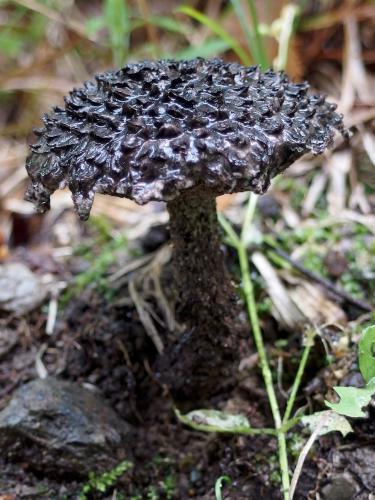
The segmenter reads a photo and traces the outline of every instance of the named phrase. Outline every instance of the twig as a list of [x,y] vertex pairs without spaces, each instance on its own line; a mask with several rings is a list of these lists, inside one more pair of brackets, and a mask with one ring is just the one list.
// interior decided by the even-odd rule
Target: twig
[[134,280],[130,280],[128,287],[130,295],[134,303],[141,321],[146,331],[150,337],[154,344],[159,354],[162,354],[164,350],[164,346],[162,341],[155,327],[150,315],[147,311],[143,305],[143,302],[135,288]]
[[293,500],[293,498],[295,491],[304,463],[309,452],[325,423],[328,418],[328,415],[324,415],[321,419],[313,432],[303,448],[299,456],[293,475],[290,488],[289,500]]
[[340,289],[330,281],[320,276],[314,272],[309,270],[299,262],[292,258],[285,252],[282,250],[269,245],[276,254],[280,257],[286,261],[303,274],[318,283],[337,296],[350,303],[362,310],[369,312],[373,312],[373,307],[367,302],[353,297],[345,291]]
[[45,331],[47,335],[51,335],[53,334],[57,316],[58,308],[58,303],[57,296],[53,295],[50,300],[48,308],[46,327]]
[[150,253],[133,260],[127,263],[121,268],[117,271],[108,277],[108,283],[114,284],[122,278],[128,274],[146,265],[155,257],[155,253]]

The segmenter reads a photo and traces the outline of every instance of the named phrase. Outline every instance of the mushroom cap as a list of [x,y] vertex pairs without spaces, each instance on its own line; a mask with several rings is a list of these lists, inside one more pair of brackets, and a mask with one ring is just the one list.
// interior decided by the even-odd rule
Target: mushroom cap
[[153,200],[171,201],[183,191],[194,188],[204,189],[215,195],[248,190],[260,193],[266,192],[272,178],[287,167],[306,152],[320,154],[330,145],[337,130],[345,134],[341,116],[334,112],[336,105],[325,102],[324,96],[308,93],[308,83],[292,83],[283,72],[267,71],[263,73],[256,67],[244,67],[239,64],[198,58],[190,61],[165,61],[132,63],[117,71],[106,72],[96,76],[94,81],[85,82],[82,88],[72,90],[65,100],[65,108],[56,107],[51,114],[43,116],[44,128],[34,130],[39,139],[31,148],[26,167],[32,181],[25,198],[34,202],[40,212],[50,208],[50,195],[57,189],[68,185],[73,194],[74,207],[82,219],[88,219],[95,192],[133,199],[141,205]]

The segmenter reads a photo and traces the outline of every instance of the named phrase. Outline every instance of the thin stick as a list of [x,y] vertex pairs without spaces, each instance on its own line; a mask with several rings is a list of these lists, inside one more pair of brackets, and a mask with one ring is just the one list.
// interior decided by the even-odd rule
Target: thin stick
[[274,252],[278,255],[283,259],[289,263],[296,269],[306,276],[318,283],[337,296],[352,304],[362,310],[369,312],[373,310],[372,306],[367,302],[353,297],[345,291],[340,289],[328,280],[320,276],[314,272],[308,269],[299,262],[289,256],[287,253],[280,249],[273,248]]
[[290,492],[288,500],[293,500],[294,493],[305,461],[308,454],[315,441],[319,436],[320,432],[329,416],[327,414],[323,416],[303,448],[299,456],[293,475],[290,487]]

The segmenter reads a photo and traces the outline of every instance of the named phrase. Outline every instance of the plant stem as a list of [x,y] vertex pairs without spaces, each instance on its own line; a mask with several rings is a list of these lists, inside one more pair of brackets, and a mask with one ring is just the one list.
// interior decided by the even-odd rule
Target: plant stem
[[[286,414],[288,418],[281,419],[281,415],[272,379],[272,373],[270,368],[259,322],[257,311],[253,284],[251,278],[247,250],[247,237],[249,228],[252,223],[255,212],[258,195],[251,193],[245,215],[240,237],[237,236],[230,224],[223,216],[219,214],[219,220],[229,239],[231,245],[236,248],[239,260],[242,279],[243,291],[248,314],[254,339],[259,357],[260,364],[268,398],[272,413],[278,442],[278,452],[284,500],[288,500],[289,496],[290,482],[288,461],[286,439],[286,434],[290,428],[288,419],[292,408],[307,360],[311,343],[309,342],[304,351],[296,378],[297,382],[293,385],[291,396],[289,399]],[[294,421],[290,424],[294,425]]]
[[252,29],[250,27],[247,18],[246,14],[243,8],[242,1],[240,0],[231,0],[232,5],[244,33],[246,37],[247,41],[248,48],[252,56],[253,62],[258,65],[262,64],[261,56],[259,52],[259,49],[257,41]]
[[295,401],[302,378],[306,365],[309,355],[311,348],[313,345],[313,338],[314,334],[309,334],[307,338],[306,344],[304,348],[297,372],[287,404],[283,419],[283,425],[289,421],[290,417]]
[[241,232],[241,242],[243,246],[246,246],[246,242],[247,232],[249,229],[252,223],[255,213],[256,206],[258,198],[259,197],[255,193],[251,193],[247,206]]
[[243,290],[252,329],[254,339],[258,353],[264,381],[272,413],[277,434],[279,454],[279,460],[282,478],[282,482],[284,498],[286,500],[288,499],[290,483],[288,462],[286,442],[286,434],[281,430],[282,422],[279,408],[272,380],[272,374],[270,369],[264,344],[259,324],[254,294],[253,285],[251,281],[247,253],[245,248],[241,242],[237,249],[239,258],[243,284]]
[[238,42],[236,38],[232,37],[221,25],[220,23],[215,21],[199,11],[189,6],[185,5],[178,8],[175,12],[180,12],[189,16],[203,25],[209,28],[209,29],[223,40],[228,43],[228,45],[237,55],[241,61],[245,65],[251,65],[251,59],[248,54],[241,46]]

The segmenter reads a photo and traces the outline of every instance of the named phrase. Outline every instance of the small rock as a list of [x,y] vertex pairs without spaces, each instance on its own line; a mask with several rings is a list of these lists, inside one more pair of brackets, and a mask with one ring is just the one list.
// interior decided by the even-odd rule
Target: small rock
[[343,462],[350,463],[350,469],[355,477],[360,479],[361,483],[368,491],[375,492],[375,448],[372,444],[367,446],[360,446],[353,450],[343,452],[344,459]]
[[166,225],[161,224],[156,226],[152,226],[146,234],[141,241],[141,245],[144,252],[148,253],[156,251],[159,248],[167,241],[169,240],[170,236],[169,231]]
[[266,194],[258,198],[258,207],[262,216],[266,218],[276,218],[280,216],[281,208],[280,204],[275,197],[270,194]]
[[47,288],[35,274],[31,272],[29,268],[20,263],[9,263],[0,266],[0,310],[11,312],[21,315],[26,313],[38,307],[44,300],[47,294]]
[[330,250],[325,258],[325,263],[327,270],[329,274],[332,278],[339,278],[342,274],[348,270],[349,266],[347,259],[343,253],[339,251],[335,250]]
[[131,427],[119,418],[103,399],[94,393],[69,382],[60,381],[50,377],[44,379],[35,380],[26,384],[16,391],[8,406],[0,414],[0,447],[3,456],[12,461],[23,461],[31,470],[42,471],[46,475],[60,476],[68,474],[76,476],[86,476],[91,471],[109,470],[126,458],[129,459],[129,439]]
[[0,361],[15,347],[18,341],[18,335],[17,331],[6,328],[0,327]]
[[324,500],[352,500],[359,489],[357,484],[353,480],[353,476],[345,473],[335,475],[331,478],[329,483],[325,485],[322,489],[322,496]]

